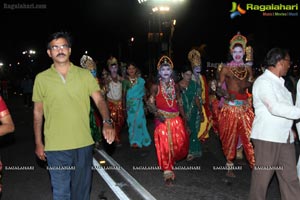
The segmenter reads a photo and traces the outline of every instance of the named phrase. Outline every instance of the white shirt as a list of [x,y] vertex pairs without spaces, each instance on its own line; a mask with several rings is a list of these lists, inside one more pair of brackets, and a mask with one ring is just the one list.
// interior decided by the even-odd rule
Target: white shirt
[[[296,106],[300,108],[300,80],[298,80],[297,85],[296,100]],[[296,128],[298,133],[298,137],[299,135],[300,136],[300,122],[299,122],[297,123],[296,124]],[[299,157],[299,162],[300,160],[300,155]],[[300,137],[297,138],[299,138],[300,140]]]
[[265,72],[259,77],[255,80],[253,87],[253,103],[255,114],[254,123],[253,121],[252,129],[251,138],[256,139],[272,142],[281,143],[287,143],[288,138],[290,135],[290,143],[294,142],[294,137],[291,128],[293,124],[293,119],[300,119],[300,108],[294,106],[291,94],[288,90],[284,85],[284,79],[277,76],[270,71],[265,69]]

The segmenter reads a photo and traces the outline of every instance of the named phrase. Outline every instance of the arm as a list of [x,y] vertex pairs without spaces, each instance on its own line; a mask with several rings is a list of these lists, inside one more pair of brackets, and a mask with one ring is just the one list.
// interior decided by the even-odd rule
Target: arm
[[223,88],[222,88],[224,83],[225,83],[226,74],[228,70],[227,67],[226,67],[222,65],[220,68],[220,66],[218,67],[219,73],[219,78],[217,84],[216,95],[219,97],[224,97],[224,98],[228,97],[228,95],[227,91]]
[[[296,91],[296,99],[295,106],[299,108],[300,108],[300,81],[297,82]],[[300,134],[300,121],[299,119],[295,121],[296,123],[296,127],[298,134],[298,138],[300,138],[299,136]]]
[[1,125],[0,126],[0,136],[2,136],[12,132],[15,130],[15,127],[12,119],[10,114],[8,114],[0,118]]
[[[91,96],[95,103],[95,104],[99,111],[101,115],[104,120],[110,119],[110,115],[109,112],[108,107],[104,98],[100,92],[101,91],[94,91]],[[110,144],[114,141],[115,137],[115,131],[112,125],[106,124],[108,123],[103,123],[103,133],[104,137],[109,144]]]
[[34,117],[33,122],[34,120],[34,127],[35,145],[36,145],[35,152],[38,158],[42,160],[46,161],[46,159],[44,151],[44,145],[42,139],[42,134],[43,116],[43,103],[41,102],[35,102],[34,104],[34,108],[33,113]]
[[150,91],[150,95],[149,98],[146,103],[147,105],[148,111],[151,113],[162,122],[166,121],[165,120],[165,119],[162,115],[157,112],[157,108],[155,102],[155,97],[158,91],[158,86],[157,84],[153,84],[151,87]]

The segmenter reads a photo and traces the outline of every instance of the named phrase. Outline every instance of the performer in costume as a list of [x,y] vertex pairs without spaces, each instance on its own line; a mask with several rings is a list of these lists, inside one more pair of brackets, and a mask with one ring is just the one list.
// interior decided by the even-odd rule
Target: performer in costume
[[214,133],[218,134],[218,123],[219,107],[219,99],[216,94],[217,84],[217,80],[215,79],[213,79],[208,82],[209,87],[209,102],[210,108],[212,115],[212,122],[213,122],[212,126]]
[[230,42],[230,50],[233,60],[225,65],[223,65],[220,71],[217,94],[225,99],[221,108],[218,119],[219,123],[219,133],[222,144],[223,152],[227,160],[226,165],[229,169],[226,175],[232,177],[236,177],[232,171],[233,161],[236,157],[237,149],[239,147],[238,143],[242,144],[247,159],[251,168],[253,167],[255,162],[254,157],[254,152],[253,147],[250,141],[250,136],[251,128],[254,117],[252,106],[252,99],[248,92],[248,89],[251,85],[253,81],[251,66],[252,66],[252,60],[245,64],[243,60],[245,54],[247,39],[239,33],[233,37]]
[[110,73],[109,74],[106,81],[106,97],[111,117],[113,121],[113,123],[115,130],[116,136],[115,141],[117,145],[121,145],[121,136],[120,134],[125,121],[124,110],[123,111],[122,100],[122,84],[123,78],[118,74],[119,68],[117,60],[115,57],[110,57],[107,62],[107,65]]
[[183,117],[184,113],[181,101],[179,88],[176,85],[172,77],[173,68],[173,64],[170,58],[166,56],[162,56],[157,65],[158,72],[160,77],[158,83],[154,83],[151,87],[150,96],[147,102],[148,110],[153,113],[155,117],[155,123],[154,138],[158,163],[160,167],[163,171],[164,179],[167,185],[171,184],[175,177],[173,170],[175,162],[185,158],[188,154],[189,140],[187,130],[182,119],[179,115],[180,113]]
[[[101,125],[102,119],[100,114],[93,101],[91,99],[90,116],[90,123],[91,133],[93,138],[95,142],[95,146],[97,149],[100,145],[102,139],[101,137],[102,133],[101,135],[102,130],[101,129]],[[97,77],[97,73],[96,64],[93,59],[89,56],[85,55],[84,54],[80,60],[80,64],[83,68],[88,69],[91,73],[96,79],[99,85],[99,81]]]
[[208,87],[206,79],[201,73],[201,57],[200,52],[194,49],[192,49],[188,54],[188,59],[190,62],[193,69],[193,73],[192,80],[196,81],[196,82],[199,86],[201,95],[201,99],[200,100],[202,107],[202,111],[203,115],[200,117],[202,118],[198,135],[199,140],[204,141],[208,138],[209,138],[209,130],[211,129],[212,125],[212,117],[211,112],[209,108],[209,102]]
[[124,109],[127,113],[127,123],[129,130],[128,129],[129,135],[129,140],[131,147],[136,148],[140,148],[144,146],[149,146],[151,143],[151,139],[147,128],[146,119],[144,111],[144,107],[145,89],[145,80],[138,75],[138,69],[134,63],[128,63],[126,67],[127,78],[123,82],[123,103]]
[[180,87],[181,95],[184,111],[183,117],[184,121],[187,125],[189,134],[189,152],[187,157],[187,161],[193,160],[196,157],[202,157],[202,151],[201,144],[198,138],[198,132],[200,128],[201,118],[202,107],[200,103],[200,98],[201,94],[199,89],[199,85],[195,81],[191,80],[192,76],[192,70],[191,66],[182,66],[181,72],[182,80],[178,83]]

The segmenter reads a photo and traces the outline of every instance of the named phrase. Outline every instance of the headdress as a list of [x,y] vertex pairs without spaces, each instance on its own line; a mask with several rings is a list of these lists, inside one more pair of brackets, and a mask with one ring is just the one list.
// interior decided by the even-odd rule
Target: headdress
[[159,70],[161,66],[168,65],[169,65],[172,70],[174,66],[172,60],[167,56],[162,56],[159,60],[157,65],[157,69]]
[[192,67],[194,68],[196,66],[200,66],[201,64],[201,56],[200,52],[195,49],[192,49],[188,54],[188,59],[190,62]]
[[107,66],[110,67],[112,65],[117,65],[118,63],[117,59],[115,57],[111,56],[107,61]]
[[236,44],[240,44],[244,50],[244,52],[246,47],[247,41],[246,37],[240,34],[240,32],[238,32],[230,41],[230,50],[231,52]]
[[80,65],[84,68],[90,70],[96,69],[96,64],[91,57],[87,55],[83,55],[81,59],[80,60]]

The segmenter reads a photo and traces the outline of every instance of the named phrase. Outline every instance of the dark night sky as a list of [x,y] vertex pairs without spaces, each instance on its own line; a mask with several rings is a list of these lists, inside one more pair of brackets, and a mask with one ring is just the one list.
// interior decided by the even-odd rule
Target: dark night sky
[[[0,59],[4,62],[12,62],[21,55],[22,50],[33,48],[38,52],[38,56],[46,62],[52,62],[47,56],[45,47],[48,35],[53,32],[63,30],[71,32],[74,39],[72,60],[75,64],[79,64],[79,59],[86,49],[94,59],[104,61],[112,54],[116,56],[120,55],[119,45],[122,52],[128,51],[128,39],[132,36],[136,37],[133,49],[133,59],[141,63],[147,59],[147,35],[150,9],[143,5],[139,5],[137,0],[81,0],[71,3],[55,0],[50,1],[38,0],[31,2],[46,5],[47,9],[18,9],[12,10],[4,8],[5,1],[0,11],[1,36]],[[231,37],[238,31],[247,36],[250,44],[254,47],[255,52],[254,57],[261,60],[269,48],[277,46],[289,48],[293,57],[300,55],[299,29],[295,26],[299,25],[299,17],[264,17],[257,11],[248,11],[246,14],[230,20],[231,1],[227,0],[216,1],[210,0],[184,0],[187,2],[171,14],[177,19],[173,40],[174,58],[175,64],[184,62],[191,47],[206,44],[206,54],[203,58],[207,61],[214,62],[227,61],[228,44]],[[277,0],[276,3],[295,3],[295,0]],[[266,3],[271,1],[262,1],[253,0],[249,2]],[[28,1],[20,1],[14,3],[31,3]],[[241,0],[239,1],[243,6],[245,1]],[[7,5],[12,1],[6,0]]]

